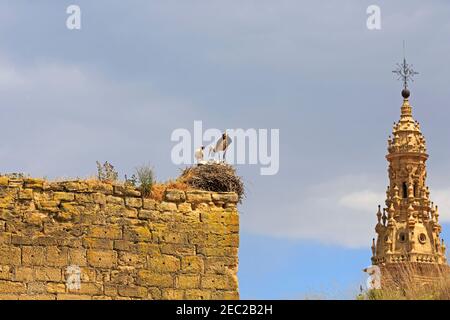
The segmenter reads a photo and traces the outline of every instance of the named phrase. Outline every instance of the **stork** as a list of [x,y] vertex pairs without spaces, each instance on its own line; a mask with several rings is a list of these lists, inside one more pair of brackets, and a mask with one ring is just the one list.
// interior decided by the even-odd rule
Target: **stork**
[[205,146],[202,145],[202,146],[195,151],[195,157],[197,161],[198,164],[201,165],[206,163],[206,161],[204,161],[204,152]]
[[[224,132],[221,137],[216,143],[215,147],[210,146],[209,151],[209,157],[212,153],[214,157],[214,154],[222,151],[223,152],[222,159],[223,163],[225,161],[226,151],[228,147],[232,142],[232,140],[228,135],[226,132]],[[220,154],[219,156],[219,161],[220,159]]]
[[365,272],[369,274],[369,276],[366,282],[367,289],[369,290],[376,289],[380,289],[381,287],[381,272],[380,268],[376,265],[373,265],[362,270]]

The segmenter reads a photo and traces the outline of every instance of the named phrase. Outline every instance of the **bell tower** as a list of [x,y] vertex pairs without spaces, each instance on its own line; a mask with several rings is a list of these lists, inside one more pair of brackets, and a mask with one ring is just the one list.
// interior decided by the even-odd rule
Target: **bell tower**
[[403,102],[401,109],[400,120],[393,125],[392,135],[388,140],[388,153],[386,157],[388,164],[389,185],[386,192],[385,208],[378,207],[376,228],[377,240],[373,239],[372,248],[372,264],[382,266],[388,266],[410,263],[422,265],[447,265],[445,253],[446,248],[444,242],[440,237],[441,227],[439,223],[439,213],[438,208],[430,199],[430,191],[426,183],[426,161],[428,157],[425,139],[421,131],[419,122],[413,119],[412,108],[409,101],[410,93],[408,89],[408,83],[416,73],[404,58],[402,63],[394,73],[398,74],[404,85],[402,92]]

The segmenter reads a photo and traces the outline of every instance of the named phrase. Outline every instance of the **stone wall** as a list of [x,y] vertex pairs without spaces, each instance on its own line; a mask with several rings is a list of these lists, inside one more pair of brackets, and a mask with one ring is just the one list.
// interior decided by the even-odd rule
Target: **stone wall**
[[[222,193],[170,190],[166,191],[163,201],[142,198],[136,189],[95,181],[73,181],[53,182],[37,179],[0,176],[0,299],[239,299],[237,276],[239,233],[239,217],[236,206],[238,199],[235,193]],[[82,280],[78,288],[76,283],[77,276]]]

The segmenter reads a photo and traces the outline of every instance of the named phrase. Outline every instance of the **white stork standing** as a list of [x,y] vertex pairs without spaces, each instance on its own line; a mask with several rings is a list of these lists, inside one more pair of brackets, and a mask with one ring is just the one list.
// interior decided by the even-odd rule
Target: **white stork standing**
[[201,165],[206,163],[206,161],[204,161],[204,152],[205,146],[202,146],[196,150],[195,153],[195,157],[197,161],[198,164]]
[[[232,140],[228,135],[226,132],[224,132],[221,137],[216,143],[215,147],[210,146],[209,151],[209,157],[212,153],[214,157],[214,154],[222,151],[223,152],[222,159],[223,163],[225,161],[226,151],[228,147],[232,142]],[[220,154],[219,156],[219,161],[220,159]]]

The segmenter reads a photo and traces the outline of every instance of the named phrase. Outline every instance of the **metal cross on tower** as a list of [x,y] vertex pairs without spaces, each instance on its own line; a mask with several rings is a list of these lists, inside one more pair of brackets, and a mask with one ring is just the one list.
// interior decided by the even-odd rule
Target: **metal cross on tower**
[[[409,81],[414,82],[413,77],[419,73],[415,71],[414,72],[413,65],[411,64],[407,64],[405,54],[404,52],[404,56],[403,63],[397,63],[397,69],[393,71],[392,72],[398,76],[398,80],[402,80],[404,85],[404,87],[405,91],[408,87],[408,83]],[[403,43],[403,47],[405,53],[405,51],[405,43]]]

